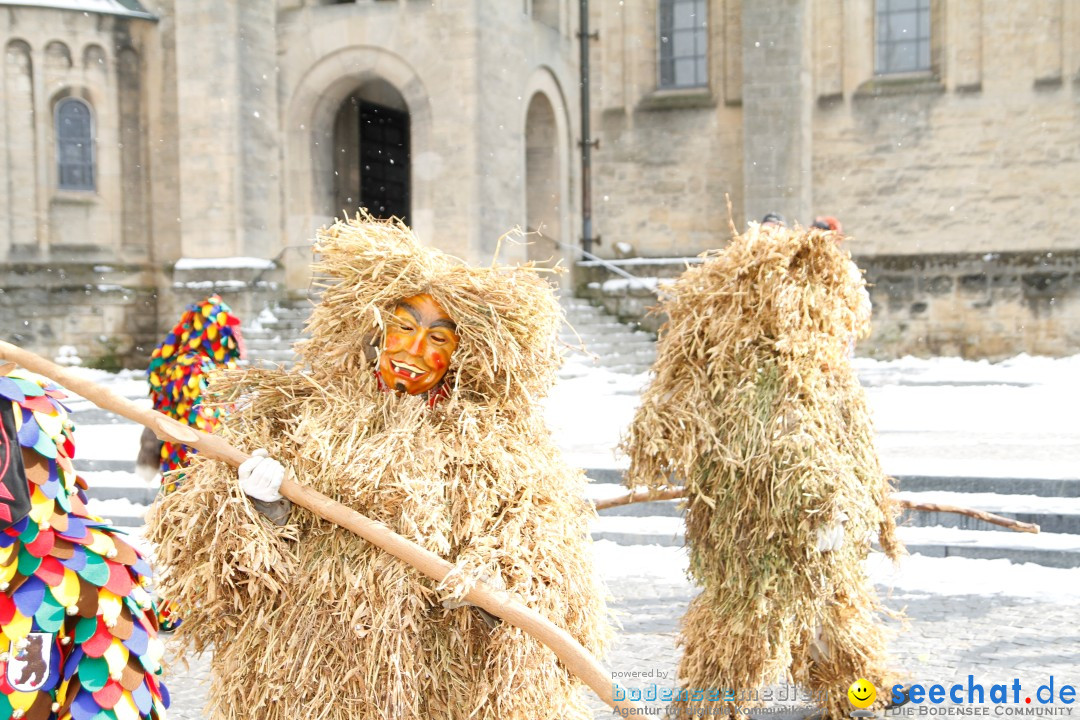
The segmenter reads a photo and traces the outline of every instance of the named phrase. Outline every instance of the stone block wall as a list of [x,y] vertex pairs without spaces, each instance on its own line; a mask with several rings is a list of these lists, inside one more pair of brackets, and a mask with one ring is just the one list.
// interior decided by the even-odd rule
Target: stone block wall
[[0,336],[19,346],[51,359],[57,357],[62,346],[73,346],[85,365],[100,366],[109,369],[138,366],[137,357],[144,353],[148,356],[157,341],[157,314],[158,302],[154,270],[146,264],[108,264],[65,262],[49,264],[7,263],[0,267]]
[[1036,355],[1060,356],[1080,353],[1080,251],[959,254],[921,256],[883,255],[855,258],[865,270],[873,307],[873,333],[860,349],[865,354],[881,357],[944,355],[974,358],[1002,359],[1023,352]]
[[593,169],[592,192],[595,230],[602,238],[595,252],[603,257],[613,257],[616,243],[629,243],[641,255],[693,255],[728,238],[728,211],[724,194],[730,195],[737,222],[743,223],[744,147],[741,17],[743,3],[732,0],[710,0],[705,4],[708,17],[708,81],[703,86],[673,89],[658,88],[658,48],[657,3],[591,2],[590,28],[599,34],[591,46],[592,134],[599,144],[592,154]]
[[[153,23],[147,19],[85,13],[48,8],[6,6],[0,16],[0,41],[5,49],[0,74],[0,119],[4,137],[0,154],[0,260],[64,262],[72,252],[143,262],[151,256],[149,237],[145,231],[148,219],[145,191],[144,81],[141,69]],[[92,179],[79,189],[61,188],[57,110],[63,101],[77,102],[88,112],[91,135]]]
[[192,270],[163,269],[147,264],[117,264],[71,261],[58,263],[7,263],[0,266],[0,337],[50,359],[56,358],[63,346],[72,346],[85,365],[109,369],[146,367],[151,352],[177,322],[186,306],[217,291],[246,325],[252,322],[260,311],[285,295],[280,268],[269,269],[205,267]]
[[876,75],[874,3],[869,0],[709,0],[709,79],[706,86],[674,92],[656,89],[657,3],[594,3],[593,25],[601,32],[593,51],[593,126],[601,146],[593,153],[595,229],[603,238],[597,254],[612,258],[616,242],[628,242],[643,256],[694,254],[723,244],[729,234],[725,194],[730,194],[736,226],[775,210],[806,225],[819,213],[838,217],[863,254],[930,254],[954,252],[1033,251],[1080,248],[1071,226],[1071,190],[1080,180],[1080,129],[1077,112],[1080,87],[1080,16],[1071,0],[1045,0],[1037,5],[966,0],[934,0],[931,4],[931,68],[915,74]]
[[[927,255],[878,255],[854,257],[866,276],[873,308],[871,336],[858,344],[858,354],[886,359],[904,356],[953,356],[999,360],[1022,353],[1060,357],[1080,352],[1080,252],[1015,252],[1011,253],[958,253]],[[674,279],[695,259],[638,259],[613,262],[620,268],[641,278],[635,282],[619,277],[595,262],[579,263],[576,270],[577,293],[625,321],[637,323],[645,330],[657,331],[665,317],[649,313],[666,279]]]

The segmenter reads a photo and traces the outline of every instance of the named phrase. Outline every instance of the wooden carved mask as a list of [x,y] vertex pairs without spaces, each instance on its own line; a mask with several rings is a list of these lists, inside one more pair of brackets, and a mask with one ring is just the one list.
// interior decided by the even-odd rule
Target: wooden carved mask
[[444,377],[459,340],[454,323],[440,304],[430,294],[419,294],[400,301],[389,318],[378,363],[379,374],[387,387],[408,394],[420,394],[436,388]]

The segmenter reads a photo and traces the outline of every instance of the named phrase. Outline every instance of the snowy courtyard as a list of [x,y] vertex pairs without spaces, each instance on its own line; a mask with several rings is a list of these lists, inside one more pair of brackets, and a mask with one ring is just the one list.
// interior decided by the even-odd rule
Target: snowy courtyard
[[[899,478],[903,497],[1044,519],[1062,531],[1035,534],[906,523],[901,534],[914,552],[896,568],[875,552],[867,567],[890,608],[905,611],[907,620],[891,646],[898,666],[912,682],[964,682],[970,673],[982,684],[1019,680],[1033,691],[1051,675],[1066,684],[1080,679],[1080,635],[1080,535],[1072,524],[1080,517],[1080,483],[1075,472],[1080,458],[1080,431],[1072,418],[1080,402],[1080,356],[1058,359],[1019,357],[996,364],[948,359],[856,360],[857,368],[873,410],[885,470]],[[675,643],[679,619],[696,589],[686,580],[686,555],[681,546],[681,520],[676,512],[644,510],[638,514],[602,515],[594,524],[595,550],[621,630],[605,665],[611,671],[663,674],[671,679],[679,655]],[[586,355],[573,354],[547,404],[548,419],[557,441],[571,461],[591,476],[590,498],[608,497],[622,492],[614,482],[623,459],[614,451],[648,375],[626,375],[599,367]],[[126,525],[138,537],[146,501],[154,492],[132,473],[140,427],[75,399],[77,465],[87,469],[92,510]],[[207,659],[188,658],[190,667],[174,664],[170,683],[176,718],[202,718]],[[76,370],[125,396],[145,402],[146,385],[140,372],[109,373]],[[596,717],[611,713],[596,702]],[[1029,556],[1041,562],[1016,562]]]

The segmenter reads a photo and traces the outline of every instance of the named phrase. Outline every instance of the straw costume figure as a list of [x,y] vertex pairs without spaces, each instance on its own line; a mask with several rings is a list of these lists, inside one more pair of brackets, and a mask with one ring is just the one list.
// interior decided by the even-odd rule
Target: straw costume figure
[[[233,468],[197,455],[179,489],[159,502],[150,521],[150,534],[169,573],[163,589],[185,606],[187,621],[176,634],[197,651],[214,647],[209,715],[216,720],[318,718],[329,720],[590,718],[576,682],[550,651],[519,630],[459,601],[478,580],[502,586],[597,653],[609,630],[592,562],[586,528],[593,511],[581,498],[584,476],[566,465],[551,441],[538,404],[553,383],[560,360],[555,343],[562,313],[547,283],[531,267],[475,269],[419,243],[405,226],[361,217],[320,230],[315,248],[326,287],[307,327],[311,337],[297,346],[308,369],[234,371],[214,393],[239,407],[224,420],[221,435],[238,447],[264,449],[241,467],[240,484]],[[273,504],[282,471],[279,459],[303,482],[449,560],[455,568],[441,587],[374,546],[302,509],[266,512],[285,523],[271,524],[243,494]]]
[[[233,369],[244,355],[239,319],[216,293],[187,307],[180,320],[153,352],[147,372],[154,409],[200,430],[213,433],[220,420],[223,410],[201,403],[208,384],[210,373],[217,369]],[[162,475],[162,490],[168,494],[183,475],[177,472],[186,466],[187,456],[193,450],[185,445],[158,441],[151,431],[145,429],[141,443],[142,447],[137,464],[140,474],[151,478],[159,471]]]
[[686,484],[686,534],[692,579],[702,587],[683,620],[679,677],[683,688],[704,691],[679,704],[686,711],[720,708],[725,689],[744,693],[788,677],[813,693],[833,719],[846,716],[850,708],[844,692],[860,676],[878,687],[888,687],[882,609],[862,565],[874,536],[894,560],[904,551],[896,537],[890,485],[876,455],[871,417],[848,356],[848,337],[869,329],[860,311],[863,280],[850,276],[848,253],[839,248],[832,233],[754,225],[680,276],[659,308],[669,316],[659,343],[653,377],[622,445],[631,459],[626,484],[635,489],[665,489],[670,481]]
[[146,588],[152,571],[145,560],[104,521],[87,512],[86,483],[74,470],[74,427],[62,402],[66,396],[60,386],[8,363],[0,371],[0,589],[0,718],[35,720],[95,720],[102,717],[123,720],[165,720],[169,695],[156,676],[161,672],[162,642],[157,638],[153,604]]

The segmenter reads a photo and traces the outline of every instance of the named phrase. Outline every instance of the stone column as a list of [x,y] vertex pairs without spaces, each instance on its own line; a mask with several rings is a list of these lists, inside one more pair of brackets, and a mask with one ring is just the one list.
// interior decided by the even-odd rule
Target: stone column
[[182,256],[186,257],[273,256],[278,252],[280,216],[279,189],[275,6],[271,2],[223,3],[218,0],[186,0],[175,3],[176,51],[176,75],[178,80],[179,190]]
[[768,212],[781,212],[791,224],[796,220],[807,226],[812,220],[812,182],[811,169],[813,92],[811,70],[811,0],[745,0],[742,4],[743,110],[745,211],[747,220],[759,220]]
[[[242,232],[242,255],[271,258],[280,250],[283,220],[281,207],[280,159],[283,134],[279,118],[277,56],[277,8],[275,2],[240,2],[239,19],[241,34],[238,39],[240,64],[238,82],[241,94],[240,108],[240,151],[243,163],[241,186],[243,210],[240,216]],[[286,244],[301,242],[307,238],[286,238]]]

